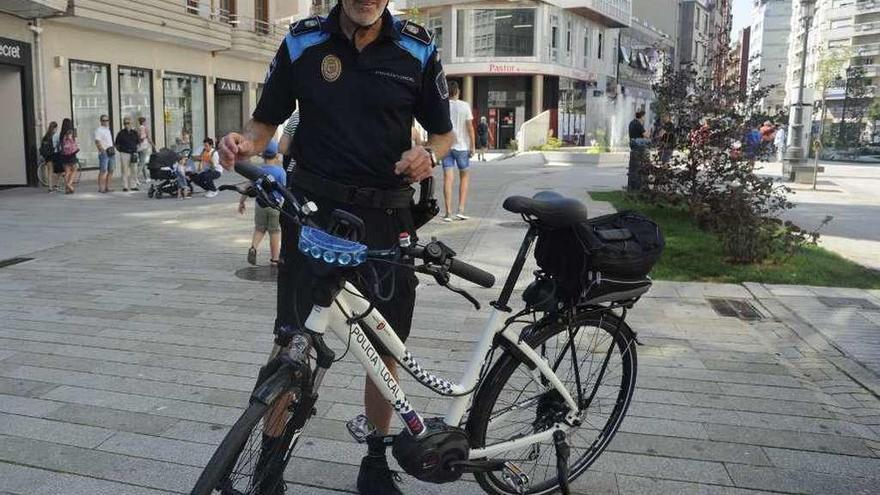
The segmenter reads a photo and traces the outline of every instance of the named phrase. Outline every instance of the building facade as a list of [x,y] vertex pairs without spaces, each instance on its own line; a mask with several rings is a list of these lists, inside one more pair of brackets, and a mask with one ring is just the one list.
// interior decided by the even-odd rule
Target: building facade
[[774,113],[785,105],[785,85],[788,62],[788,49],[791,24],[792,0],[755,0],[753,9],[749,48],[747,53],[749,85],[773,86],[771,92],[758,103],[762,111]]
[[471,103],[475,119],[486,116],[490,127],[490,147],[507,148],[525,121],[547,110],[551,111],[551,128],[556,136],[571,144],[583,144],[600,130],[605,133],[608,95],[617,93],[618,29],[629,25],[632,9],[630,0],[555,0],[548,2],[525,0],[500,2],[490,1],[472,2],[457,0],[410,0],[404,5],[409,9],[417,9],[417,20],[433,31],[448,77],[461,81],[462,99]]
[[[157,147],[197,148],[205,137],[215,137],[242,127],[255,106],[268,65],[288,28],[271,20],[278,14],[295,17],[290,3],[279,0],[158,0],[147,2],[132,0],[24,0],[0,4],[0,98],[21,104],[21,116],[0,133],[0,156],[15,158],[0,162],[0,185],[35,183],[35,164],[38,141],[50,121],[73,119],[81,149],[81,165],[86,168],[97,166],[97,156],[92,137],[101,114],[110,115],[113,134],[120,129],[123,117],[145,117]],[[15,57],[1,55],[14,52]]]
[[678,60],[680,64],[690,64],[700,76],[711,77],[717,84],[723,80],[727,72],[727,56],[729,52],[730,31],[732,22],[732,12],[730,0],[681,0],[679,10],[678,49]]
[[748,86],[749,59],[751,31],[751,27],[747,26],[741,30],[736,40],[731,48],[727,72],[727,80],[737,84],[741,93],[745,96]]

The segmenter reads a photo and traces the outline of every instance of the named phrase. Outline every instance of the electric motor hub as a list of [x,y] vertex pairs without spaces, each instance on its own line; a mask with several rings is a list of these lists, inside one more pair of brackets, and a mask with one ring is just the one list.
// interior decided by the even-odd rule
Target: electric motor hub
[[403,470],[408,474],[422,481],[434,483],[446,483],[458,480],[463,472],[451,469],[451,463],[455,461],[463,461],[468,459],[469,451],[469,444],[466,432],[460,428],[448,425],[440,418],[427,418],[425,422],[425,431],[417,437],[413,437],[408,430],[404,430],[395,438],[392,450],[393,455]]

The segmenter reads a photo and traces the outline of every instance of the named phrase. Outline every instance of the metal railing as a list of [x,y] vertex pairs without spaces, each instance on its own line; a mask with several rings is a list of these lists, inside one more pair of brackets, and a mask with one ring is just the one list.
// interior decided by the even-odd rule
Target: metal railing
[[230,25],[234,29],[250,31],[257,34],[266,36],[273,39],[286,33],[287,29],[286,25],[282,26],[263,19],[258,19],[239,14],[220,7],[212,8],[203,1],[183,0],[184,7],[187,14],[195,15],[226,24]]
[[874,0],[866,0],[857,2],[856,6],[856,10],[861,13],[876,11],[880,10],[880,1]]
[[860,32],[869,31],[873,31],[880,30],[880,21],[875,21],[873,22],[863,23],[855,25],[855,30]]

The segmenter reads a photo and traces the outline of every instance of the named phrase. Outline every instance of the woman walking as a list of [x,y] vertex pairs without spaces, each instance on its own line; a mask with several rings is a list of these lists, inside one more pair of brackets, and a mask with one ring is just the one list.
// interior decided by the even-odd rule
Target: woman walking
[[476,137],[477,159],[480,161],[485,161],[485,154],[488,148],[489,136],[489,129],[486,116],[481,116],[476,129]]
[[39,152],[44,161],[45,175],[47,183],[47,192],[53,192],[58,189],[54,182],[57,178],[56,174],[60,174],[64,171],[57,162],[57,154],[60,138],[60,134],[57,122],[53,121],[49,123],[48,128],[41,141]]
[[77,160],[76,154],[80,151],[71,119],[65,118],[62,123],[60,135],[60,140],[57,159],[63,168],[65,181],[65,194],[71,194],[74,192],[74,188]]
[[142,116],[138,118],[138,144],[137,148],[138,160],[138,173],[135,177],[135,185],[139,188],[141,175],[146,183],[150,181],[147,173],[147,165],[154,146],[150,136],[150,131],[146,124],[146,118]]
[[137,180],[137,175],[138,171],[136,162],[132,160],[132,156],[137,157],[138,133],[132,127],[132,123],[130,117],[123,118],[123,129],[117,133],[114,143],[119,155],[119,162],[121,170],[123,189],[124,192],[133,191],[138,191]]

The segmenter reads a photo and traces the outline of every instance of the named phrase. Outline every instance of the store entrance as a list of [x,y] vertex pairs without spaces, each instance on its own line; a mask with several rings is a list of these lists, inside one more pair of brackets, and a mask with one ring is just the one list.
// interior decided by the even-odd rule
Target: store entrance
[[242,129],[243,123],[243,97],[245,84],[242,82],[225,80],[219,79],[215,86],[215,134],[218,139],[230,132],[238,132]]
[[23,185],[27,183],[27,171],[24,105],[23,85],[22,81],[23,71],[21,67],[0,64],[0,100],[8,111],[0,128],[0,172],[0,186],[9,185]]
[[510,142],[516,138],[516,108],[494,108],[490,110],[490,115],[496,114],[497,127],[495,131],[496,141],[494,145],[494,149],[505,149],[509,147]]

